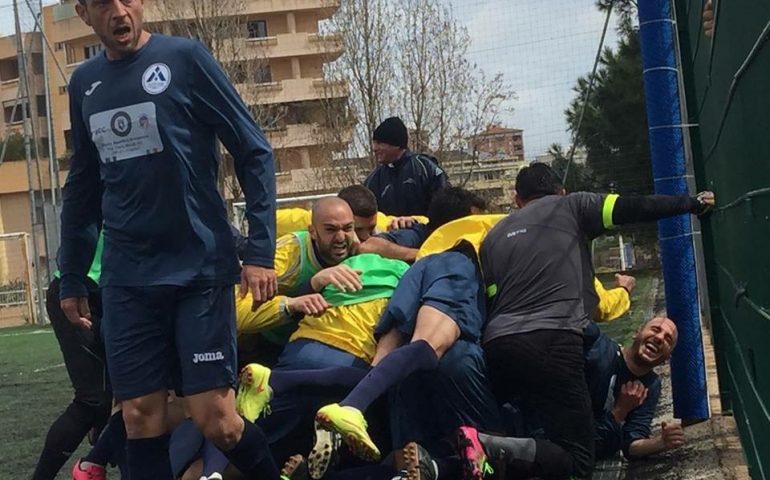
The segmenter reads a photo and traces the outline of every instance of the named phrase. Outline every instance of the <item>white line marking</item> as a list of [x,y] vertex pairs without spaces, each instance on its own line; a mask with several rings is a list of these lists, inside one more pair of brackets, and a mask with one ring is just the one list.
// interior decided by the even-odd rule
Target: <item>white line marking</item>
[[38,329],[40,330],[35,330],[27,332],[10,333],[0,334],[0,338],[22,336],[29,335],[44,334],[53,333],[53,329]]
[[61,363],[54,365],[37,369],[33,370],[33,373],[39,373],[60,368],[65,366],[65,364],[64,363]]

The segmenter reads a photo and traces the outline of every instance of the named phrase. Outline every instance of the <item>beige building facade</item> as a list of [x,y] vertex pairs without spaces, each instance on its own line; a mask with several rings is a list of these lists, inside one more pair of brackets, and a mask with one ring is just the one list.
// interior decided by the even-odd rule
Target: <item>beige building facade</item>
[[[261,122],[276,155],[278,172],[286,173],[296,169],[306,169],[326,165],[334,149],[329,146],[340,134],[327,126],[325,108],[332,104],[343,110],[348,94],[347,84],[324,80],[323,65],[339,57],[343,51],[341,37],[333,34],[326,35],[319,32],[319,23],[333,15],[339,6],[339,0],[238,0],[238,14],[229,28],[233,28],[225,56],[213,52],[228,73],[233,71],[234,63],[257,62],[260,74],[258,79],[235,84],[243,99],[255,111],[272,107],[269,121]],[[101,49],[98,37],[77,17],[74,6],[77,0],[64,0],[61,4],[43,8],[45,32],[54,46],[54,56],[49,56],[49,65],[53,110],[53,127],[58,152],[62,152],[71,148],[68,98],[65,78],[57,71],[60,65],[67,78],[84,61],[99,53]],[[148,30],[161,33],[180,33],[186,22],[196,22],[202,4],[217,5],[213,0],[147,0],[145,13]],[[221,5],[234,5],[232,0]],[[198,1],[198,7],[193,8],[192,3]]]

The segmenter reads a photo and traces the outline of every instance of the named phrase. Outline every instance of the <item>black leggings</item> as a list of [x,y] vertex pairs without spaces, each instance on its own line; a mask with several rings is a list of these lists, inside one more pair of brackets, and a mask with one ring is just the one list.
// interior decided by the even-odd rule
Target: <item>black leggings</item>
[[52,480],[91,429],[103,427],[109,417],[112,403],[112,395],[109,385],[102,341],[99,332],[101,313],[100,295],[95,288],[89,296],[89,304],[92,315],[93,329],[89,331],[79,331],[70,324],[59,305],[59,279],[54,279],[49,286],[46,299],[46,307],[49,319],[55,332],[74,391],[74,397],[71,403],[54,422],[49,429],[44,446],[33,476],[33,480]]

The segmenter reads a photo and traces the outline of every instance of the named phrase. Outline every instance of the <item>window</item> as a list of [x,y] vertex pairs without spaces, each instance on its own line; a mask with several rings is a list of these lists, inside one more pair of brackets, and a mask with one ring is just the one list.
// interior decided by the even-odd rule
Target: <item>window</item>
[[59,95],[64,95],[68,93],[67,88],[67,86],[59,86],[58,89]]
[[65,45],[66,51],[66,63],[69,65],[74,64],[78,62],[75,50],[71,45],[67,44]]
[[66,44],[64,43],[66,42],[56,42],[54,47],[55,51],[60,51],[64,49]]
[[102,44],[93,44],[95,45],[91,45],[84,47],[84,59],[89,59],[97,55],[103,48]]
[[270,65],[259,65],[255,71],[255,83],[268,83],[272,82],[272,74],[271,70]]
[[66,151],[71,152],[72,150],[72,134],[71,129],[69,129],[64,131],[64,139],[65,147]]
[[27,103],[19,103],[14,112],[14,102],[8,102],[3,104],[4,113],[4,117],[5,123],[18,123],[24,121],[24,112],[22,111],[22,107],[25,107],[27,116],[29,117],[29,108]]
[[267,29],[267,22],[264,20],[255,20],[247,22],[248,34],[248,38],[264,38],[268,36]]
[[42,54],[33,53],[31,59],[31,67],[33,74],[38,75],[43,74],[43,58]]
[[37,115],[40,117],[47,117],[47,104],[45,95],[36,95],[37,111]]
[[8,81],[15,80],[19,78],[19,72],[18,63],[16,58],[3,59],[5,60],[0,61],[0,81]]

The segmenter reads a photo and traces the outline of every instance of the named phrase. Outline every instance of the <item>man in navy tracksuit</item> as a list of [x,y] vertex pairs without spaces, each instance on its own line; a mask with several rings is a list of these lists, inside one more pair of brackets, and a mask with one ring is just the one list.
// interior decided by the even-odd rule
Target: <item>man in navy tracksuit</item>
[[[269,144],[214,58],[196,41],[151,34],[143,29],[143,0],[79,0],[75,10],[100,38],[106,51],[80,66],[71,77],[69,89],[73,151],[71,167],[63,195],[60,296],[62,309],[72,323],[90,328],[85,277],[94,254],[99,227],[103,221],[104,245],[101,283],[103,299],[102,328],[114,396],[122,402],[127,435],[128,470],[132,480],[171,479],[166,431],[166,392],[170,383],[187,397],[191,415],[202,432],[249,478],[278,479],[278,473],[260,429],[236,415],[233,388],[237,377],[233,285],[241,281],[241,294],[252,293],[255,304],[274,296],[275,195],[274,160]],[[236,173],[246,197],[249,233],[241,276],[224,204],[217,190],[218,156],[217,136],[234,157]]]
[[383,121],[374,131],[372,148],[380,165],[370,173],[364,183],[376,196],[380,211],[388,215],[398,216],[425,215],[434,194],[448,184],[447,174],[428,156],[413,153],[408,150],[408,130],[399,117],[392,117]]

